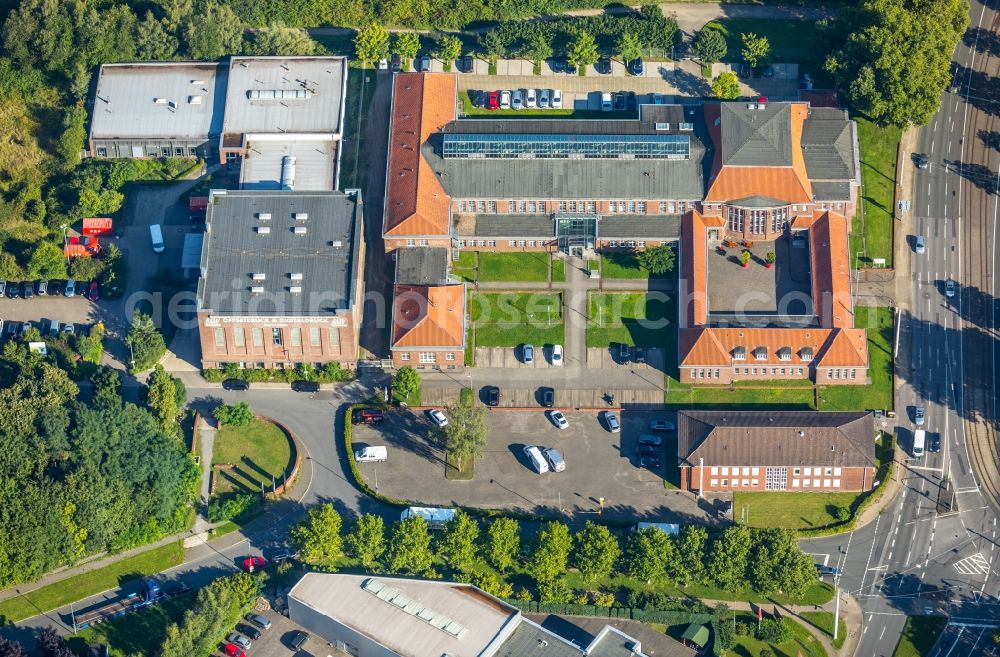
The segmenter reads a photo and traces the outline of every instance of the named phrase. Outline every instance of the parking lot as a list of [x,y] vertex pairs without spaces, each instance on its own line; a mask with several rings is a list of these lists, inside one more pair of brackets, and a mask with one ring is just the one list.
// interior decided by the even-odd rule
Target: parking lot
[[[483,457],[477,461],[473,481],[453,481],[445,478],[443,436],[422,412],[401,410],[388,413],[385,422],[375,427],[355,425],[353,435],[355,450],[364,445],[386,445],[389,460],[379,463],[363,463],[358,466],[370,485],[384,495],[434,506],[459,505],[486,508],[511,508],[529,512],[558,513],[580,520],[602,511],[609,518],[644,518],[672,522],[696,520],[710,521],[716,516],[713,504],[664,486],[664,476],[676,477],[676,466],[667,473],[664,466],[676,464],[676,445],[674,433],[661,433],[660,467],[652,470],[638,467],[635,452],[640,434],[648,434],[651,420],[672,419],[667,412],[626,411],[617,414],[622,424],[622,433],[610,433],[595,412],[566,412],[569,428],[558,430],[542,409],[535,411],[492,411],[488,413],[489,438]],[[531,468],[522,448],[528,444],[559,449],[567,466],[563,472],[538,474]]]
[[[297,632],[303,630],[301,626],[275,611],[271,610],[262,614],[271,621],[271,627],[266,630],[260,630],[261,634],[259,639],[253,641],[252,646],[248,653],[265,657],[279,657],[285,655],[294,655],[298,657],[309,657],[329,654],[329,650],[325,641],[310,634],[310,638],[300,650],[296,651],[291,646],[291,641]],[[247,621],[242,620],[240,625],[248,625]],[[220,649],[216,654],[225,655]]]
[[36,295],[30,299],[0,297],[0,319],[3,323],[3,335],[8,338],[11,325],[19,329],[23,323],[29,321],[44,334],[48,333],[51,321],[59,321],[60,328],[67,323],[73,324],[75,332],[79,335],[100,319],[97,307],[80,293],[72,298],[67,298],[61,294],[40,296]]

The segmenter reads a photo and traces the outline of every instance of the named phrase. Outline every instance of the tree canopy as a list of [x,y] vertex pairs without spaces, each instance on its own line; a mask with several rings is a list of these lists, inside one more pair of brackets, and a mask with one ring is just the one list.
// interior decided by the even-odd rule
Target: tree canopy
[[712,29],[702,29],[698,34],[694,43],[695,52],[704,63],[709,64],[721,61],[726,56],[728,49],[725,38],[720,31]]
[[446,447],[450,455],[459,463],[464,463],[469,459],[473,459],[481,455],[487,443],[488,429],[486,422],[486,411],[482,406],[478,406],[466,399],[448,408],[449,423],[445,428],[446,440]]
[[302,561],[328,571],[334,571],[342,555],[341,517],[330,502],[309,509],[307,518],[291,529],[291,536],[293,543],[299,551]]
[[711,87],[713,96],[723,100],[731,100],[739,97],[739,82],[735,73],[728,71],[720,74],[713,81]]
[[382,24],[373,21],[367,24],[359,30],[354,40],[355,52],[357,58],[364,64],[369,66],[376,61],[388,57],[390,48],[390,41],[389,34]]
[[754,33],[741,33],[742,50],[741,53],[744,59],[748,61],[752,67],[756,67],[768,58],[771,50],[770,40],[765,36],[759,36]]

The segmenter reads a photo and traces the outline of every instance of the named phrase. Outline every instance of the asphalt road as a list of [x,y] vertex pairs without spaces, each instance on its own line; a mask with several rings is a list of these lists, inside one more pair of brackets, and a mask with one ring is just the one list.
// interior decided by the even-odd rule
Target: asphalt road
[[[806,549],[842,569],[838,584],[857,598],[865,611],[863,635],[857,657],[891,656],[908,615],[944,614],[954,623],[940,640],[937,655],[984,655],[983,625],[995,626],[1000,615],[997,545],[996,483],[994,327],[996,323],[991,274],[996,265],[995,234],[999,156],[994,121],[1000,102],[994,83],[1000,66],[997,36],[1000,25],[996,2],[973,2],[970,31],[955,51],[955,86],[943,96],[942,107],[933,121],[919,132],[916,151],[929,156],[930,168],[913,171],[912,232],[905,237],[911,249],[910,306],[901,311],[896,369],[900,382],[896,392],[897,432],[902,449],[911,454],[915,406],[925,407],[927,436],[940,436],[941,451],[907,459],[903,488],[897,500],[873,523],[849,535],[806,542]],[[927,241],[924,255],[912,251],[917,234]],[[956,297],[944,295],[948,279],[959,284]],[[914,166],[911,153],[905,153],[906,166]]]

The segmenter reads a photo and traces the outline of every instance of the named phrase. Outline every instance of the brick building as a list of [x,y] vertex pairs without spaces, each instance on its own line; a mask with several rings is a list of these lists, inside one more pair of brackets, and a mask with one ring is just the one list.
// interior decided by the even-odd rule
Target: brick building
[[352,368],[358,357],[358,342],[362,308],[364,247],[362,225],[363,204],[359,192],[283,192],[215,190],[210,194],[197,295],[197,309],[203,368],[220,368],[231,362],[246,368],[287,368],[303,362],[319,367],[332,361]]
[[874,415],[870,413],[834,413],[807,411],[754,412],[735,411],[680,411],[677,418],[680,489],[700,493],[742,491],[862,492],[873,489],[876,468]]

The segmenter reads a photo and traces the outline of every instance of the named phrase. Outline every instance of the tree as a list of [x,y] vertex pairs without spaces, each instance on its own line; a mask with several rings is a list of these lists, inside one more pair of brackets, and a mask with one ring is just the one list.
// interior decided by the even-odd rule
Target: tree
[[566,62],[582,71],[587,66],[595,64],[599,58],[599,54],[596,42],[593,36],[587,32],[582,30],[576,34],[571,42]]
[[657,527],[646,527],[631,534],[627,542],[624,557],[624,572],[629,576],[649,584],[662,582],[666,578],[669,565],[675,560],[673,543],[668,535]]
[[481,456],[483,450],[487,443],[488,429],[485,418],[486,412],[484,408],[467,401],[462,403],[461,399],[459,403],[448,408],[449,422],[445,428],[446,440],[446,448],[449,454],[455,461],[463,466],[471,459]]
[[247,402],[238,402],[233,405],[220,404],[213,409],[212,414],[220,425],[237,426],[247,426],[253,421],[254,416],[250,406]]
[[742,50],[741,53],[744,59],[753,67],[757,67],[759,63],[767,59],[770,53],[771,47],[769,39],[765,36],[759,36],[754,33],[741,33]]
[[535,62],[539,62],[553,56],[553,50],[550,39],[540,32],[533,32],[528,38],[522,51],[522,56]]
[[372,21],[360,29],[354,39],[355,52],[358,59],[366,66],[370,66],[376,61],[388,57],[390,40],[388,31],[380,23]]
[[908,124],[925,125],[938,111],[943,90],[952,80],[951,54],[967,28],[970,14],[967,0],[928,0],[921,2],[898,0],[866,0],[842,16],[835,29],[824,30],[821,36],[833,33],[848,32],[846,40],[826,58],[825,69],[832,74],[839,87],[847,89],[846,96],[855,109],[865,114],[877,123],[904,126]]
[[686,583],[702,581],[705,573],[706,549],[708,541],[708,534],[704,527],[696,525],[684,525],[680,531],[678,544],[675,551],[677,558],[676,563],[679,567],[676,574]]
[[267,56],[275,55],[286,56],[301,56],[312,55],[316,53],[317,44],[304,29],[288,27],[281,23],[276,23],[267,27],[256,30],[253,34],[253,38],[250,50],[252,54]]
[[479,534],[479,524],[465,512],[458,510],[453,518],[447,522],[443,533],[438,543],[438,554],[455,570],[462,572],[469,572],[475,564],[477,557],[477,541]]
[[721,61],[726,55],[728,51],[727,44],[725,38],[720,31],[713,29],[702,29],[699,32],[694,44],[695,51],[703,63],[710,64]]
[[61,248],[51,242],[44,241],[39,243],[32,253],[27,268],[28,275],[33,278],[43,278],[45,279],[66,277],[65,258]]
[[143,20],[138,24],[136,40],[137,44],[137,59],[145,61],[161,61],[171,59],[176,55],[179,45],[179,41],[172,33],[164,21],[157,20],[151,11],[147,11]]
[[86,134],[85,127],[87,116],[86,110],[80,105],[72,105],[66,109],[63,119],[63,129],[57,145],[57,150],[64,167],[68,170],[79,164]]
[[121,409],[123,402],[121,391],[122,377],[118,371],[110,367],[102,366],[97,369],[90,378],[93,388],[92,407],[99,410]]
[[382,518],[373,514],[367,513],[359,517],[352,531],[346,538],[346,542],[348,549],[360,562],[365,569],[374,570],[385,551],[384,523]]
[[735,525],[727,528],[713,541],[708,569],[719,586],[728,591],[737,591],[747,586],[747,568],[752,542],[750,531],[746,526]]
[[621,34],[617,41],[616,48],[623,59],[626,63],[632,60],[642,57],[642,44],[636,34],[626,31]]
[[573,541],[568,527],[560,522],[552,521],[543,525],[536,535],[535,547],[527,565],[528,572],[537,582],[542,583],[552,582],[556,577],[565,572],[570,553],[573,546]]
[[483,57],[487,59],[491,66],[495,65],[498,58],[502,57],[506,51],[505,45],[495,30],[491,30],[480,35],[478,39],[478,51]]
[[326,571],[334,571],[342,556],[341,517],[331,503],[324,503],[309,510],[307,518],[291,529],[291,538],[302,561]]
[[732,100],[737,98],[740,93],[739,82],[735,73],[728,71],[720,74],[712,82],[711,89],[713,97],[723,100]]
[[[513,594],[513,589],[512,585],[503,581],[491,570],[473,572],[471,578],[471,583],[487,593],[502,598],[510,598]],[[1,653],[0,657],[3,657]]]
[[760,649],[758,657],[776,657],[773,651],[768,647],[764,647]]
[[169,435],[180,436],[180,427],[177,421],[180,411],[177,404],[177,393],[174,379],[158,362],[148,380],[147,405],[160,424],[163,431]]
[[639,252],[637,256],[640,265],[652,274],[656,275],[660,275],[673,270],[675,261],[675,250],[669,245],[663,244],[659,246],[647,248]]
[[409,366],[405,366],[400,368],[394,376],[392,381],[392,385],[394,396],[400,400],[407,400],[412,398],[419,392],[421,383],[419,375],[416,370]]
[[548,581],[540,582],[538,587],[539,591],[539,602],[546,604],[566,604],[571,601],[573,592],[565,578],[561,576]]
[[597,524],[588,520],[574,538],[574,549],[573,553],[575,565],[586,578],[591,580],[606,576],[610,574],[621,553],[618,541],[605,525]]
[[27,657],[22,646],[19,642],[13,641],[4,637],[0,637],[0,657]]
[[131,355],[134,361],[130,363],[129,372],[137,372],[147,370],[160,361],[166,351],[166,345],[162,335],[156,328],[151,317],[136,309],[133,314],[131,327],[125,341],[131,350]]
[[243,27],[242,22],[230,6],[221,4],[215,0],[207,0],[196,14],[189,15],[184,21],[182,28],[183,40],[187,46],[189,55],[195,60],[216,60],[227,55],[240,53],[243,37]]
[[107,189],[85,189],[80,191],[77,207],[77,213],[86,216],[98,216],[116,213],[121,208],[124,202],[124,194],[115,190]]
[[461,40],[456,35],[444,35],[437,40],[434,55],[448,66],[453,62],[458,59],[461,54],[462,46]]
[[430,547],[431,540],[426,522],[422,516],[414,515],[395,523],[387,554],[388,568],[390,572],[411,574],[416,575],[423,574],[430,570],[433,556]]
[[38,647],[44,657],[74,657],[75,653],[71,650],[64,640],[58,635],[52,627],[46,627],[40,633],[37,639]]
[[411,61],[416,57],[419,51],[419,37],[417,33],[413,32],[398,32],[393,35],[393,47],[396,53],[404,60]]
[[501,572],[506,572],[519,562],[520,554],[520,528],[516,519],[505,517],[500,517],[491,522],[488,529],[488,538],[486,548],[486,560]]

